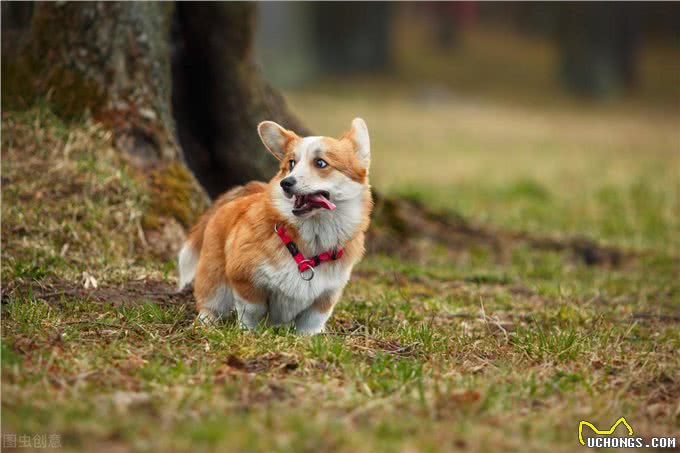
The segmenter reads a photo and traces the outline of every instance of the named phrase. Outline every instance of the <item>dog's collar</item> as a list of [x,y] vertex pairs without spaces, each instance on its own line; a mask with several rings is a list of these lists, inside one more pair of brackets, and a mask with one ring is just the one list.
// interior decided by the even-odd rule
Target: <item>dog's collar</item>
[[302,279],[308,281],[312,280],[314,276],[314,268],[325,261],[332,261],[340,259],[343,256],[344,252],[342,248],[334,248],[333,250],[321,253],[310,258],[305,258],[304,256],[299,250],[297,246],[287,234],[283,226],[276,224],[274,226],[274,230],[291,254],[297,265]]

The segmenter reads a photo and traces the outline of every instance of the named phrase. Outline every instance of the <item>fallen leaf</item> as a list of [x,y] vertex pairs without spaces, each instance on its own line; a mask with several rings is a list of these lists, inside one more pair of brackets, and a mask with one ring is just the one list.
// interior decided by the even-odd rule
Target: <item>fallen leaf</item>
[[595,369],[599,369],[603,367],[603,363],[602,361],[598,359],[595,359],[591,361],[591,366]]
[[470,404],[478,401],[481,397],[481,392],[474,390],[464,390],[462,391],[456,391],[451,394],[451,399],[456,402],[462,404]]

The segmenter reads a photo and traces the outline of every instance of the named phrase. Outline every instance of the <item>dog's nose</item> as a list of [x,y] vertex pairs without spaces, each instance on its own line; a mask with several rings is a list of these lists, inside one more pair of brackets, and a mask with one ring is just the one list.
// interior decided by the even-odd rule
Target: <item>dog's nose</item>
[[296,179],[292,175],[281,180],[280,184],[283,189],[283,190],[287,192],[291,190],[294,185],[296,184]]

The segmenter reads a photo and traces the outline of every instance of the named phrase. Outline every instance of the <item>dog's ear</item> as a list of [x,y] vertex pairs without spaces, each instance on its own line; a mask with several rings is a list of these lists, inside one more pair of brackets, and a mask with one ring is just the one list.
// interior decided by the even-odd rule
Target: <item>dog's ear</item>
[[370,140],[367,126],[363,119],[360,118],[356,118],[352,121],[350,130],[346,133],[345,133],[343,137],[349,138],[353,144],[358,157],[364,166],[368,168],[370,164]]
[[282,160],[284,158],[288,144],[293,140],[300,138],[293,132],[285,129],[273,121],[263,121],[258,126],[258,133],[262,141],[266,147],[278,160]]

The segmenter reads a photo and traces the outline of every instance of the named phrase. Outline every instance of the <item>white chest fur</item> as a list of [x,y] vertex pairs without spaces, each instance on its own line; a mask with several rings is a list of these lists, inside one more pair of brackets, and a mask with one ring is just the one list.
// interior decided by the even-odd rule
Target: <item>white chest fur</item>
[[314,278],[309,281],[303,280],[296,264],[291,257],[284,266],[273,266],[269,264],[262,264],[255,273],[255,285],[266,289],[268,293],[269,319],[272,324],[285,324],[291,322],[301,312],[307,308],[318,298],[326,293],[341,290],[348,282],[352,267],[349,263],[341,261],[337,263],[325,262],[316,267]]
[[[305,281],[301,277],[296,263],[282,244],[280,252],[286,258],[282,260],[273,260],[261,265],[255,272],[254,283],[258,286],[266,289],[269,294],[268,301],[269,321],[274,324],[284,324],[293,321],[298,314],[310,306],[317,299],[326,293],[342,290],[349,280],[352,268],[356,260],[346,256],[335,262],[324,262],[314,268],[315,274],[313,280]],[[297,218],[291,212],[291,200],[282,196],[280,191],[275,190],[273,198],[275,207],[287,218],[288,222],[297,228],[300,241],[298,245],[305,256],[310,257],[345,244],[352,238],[363,221],[365,200],[370,195],[366,186],[358,185],[356,196],[344,198],[333,198],[337,208],[333,211],[321,210],[310,218]],[[342,193],[337,187],[330,191],[336,195]],[[344,186],[353,187],[358,184],[351,181]]]

